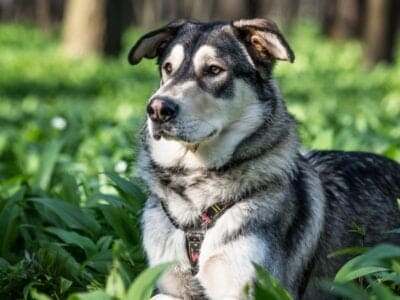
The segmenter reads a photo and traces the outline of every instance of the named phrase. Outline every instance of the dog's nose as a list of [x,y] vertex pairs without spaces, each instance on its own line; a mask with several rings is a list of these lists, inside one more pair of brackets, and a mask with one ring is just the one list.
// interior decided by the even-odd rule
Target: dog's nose
[[155,98],[150,101],[150,102],[147,107],[147,112],[149,117],[152,121],[161,123],[166,122],[176,117],[176,116],[178,112],[178,105],[171,100],[170,100],[166,98]]

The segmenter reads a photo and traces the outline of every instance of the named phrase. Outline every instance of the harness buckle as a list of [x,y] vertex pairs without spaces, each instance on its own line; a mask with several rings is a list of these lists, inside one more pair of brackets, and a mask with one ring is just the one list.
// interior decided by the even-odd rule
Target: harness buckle
[[202,243],[204,239],[204,231],[200,230],[190,230],[185,232],[186,240],[186,244],[188,256],[191,265],[193,270],[197,271],[198,265],[198,261],[200,254],[200,250]]

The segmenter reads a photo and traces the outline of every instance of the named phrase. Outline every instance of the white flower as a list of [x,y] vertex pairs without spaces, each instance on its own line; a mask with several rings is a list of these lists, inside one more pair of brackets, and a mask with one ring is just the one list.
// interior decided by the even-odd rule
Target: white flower
[[123,160],[120,160],[115,166],[114,171],[115,169],[115,172],[121,173],[126,171],[128,166],[127,162]]
[[52,118],[51,122],[51,126],[56,129],[61,130],[66,129],[64,128],[68,125],[67,124],[66,120],[62,117],[57,116],[57,117]]

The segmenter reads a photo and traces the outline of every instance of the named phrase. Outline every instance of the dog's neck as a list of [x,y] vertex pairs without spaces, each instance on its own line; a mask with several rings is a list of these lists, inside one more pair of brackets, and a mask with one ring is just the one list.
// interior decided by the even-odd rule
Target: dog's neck
[[[243,198],[253,197],[253,193],[260,191],[264,193],[274,193],[274,187],[289,184],[291,179],[297,168],[298,149],[294,131],[281,132],[281,136],[272,143],[266,143],[263,133],[265,129],[263,125],[256,134],[251,135],[243,141],[237,148],[229,162],[217,170],[211,170],[204,168],[186,168],[175,165],[167,167],[161,166],[152,160],[148,151],[142,151],[138,166],[139,176],[143,178],[151,188],[154,195],[167,201],[174,218],[182,224],[189,224],[194,222],[203,210],[219,202],[227,200],[234,201],[239,201]],[[256,149],[258,143],[266,146],[263,151],[244,150],[254,145]]]

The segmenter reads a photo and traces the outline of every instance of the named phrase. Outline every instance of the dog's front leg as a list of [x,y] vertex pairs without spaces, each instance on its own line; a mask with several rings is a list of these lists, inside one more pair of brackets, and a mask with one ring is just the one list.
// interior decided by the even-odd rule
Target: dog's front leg
[[[266,256],[269,252],[268,248],[262,240],[254,236],[242,237],[239,239],[227,244],[215,251],[205,249],[205,258],[200,263],[200,269],[197,277],[204,289],[207,296],[212,300],[241,300],[250,298],[244,291],[246,284],[250,284],[255,278],[255,271],[252,262],[260,264],[266,261]],[[273,269],[279,270],[276,264]]]
[[217,255],[210,258],[204,265],[203,269],[198,277],[205,290],[208,297],[213,300],[241,300],[245,298],[243,290],[245,282],[237,279],[239,274],[235,274],[237,271],[223,255]]

